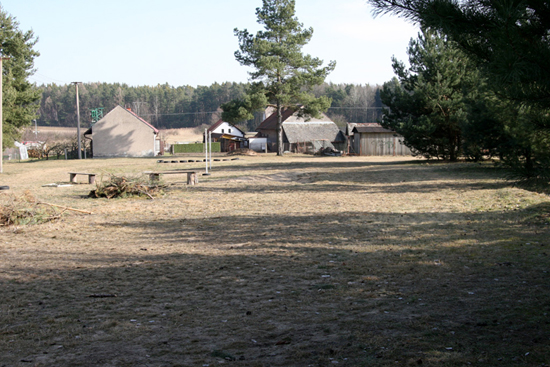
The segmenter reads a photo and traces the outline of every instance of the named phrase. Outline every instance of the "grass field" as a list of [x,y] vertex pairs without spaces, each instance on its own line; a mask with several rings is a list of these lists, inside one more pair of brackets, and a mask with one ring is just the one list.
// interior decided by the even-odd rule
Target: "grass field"
[[155,198],[93,199],[86,197],[94,185],[42,187],[51,183],[67,183],[71,171],[136,176],[144,171],[183,168],[204,169],[203,163],[158,164],[156,159],[121,159],[73,161],[5,162],[0,184],[11,188],[0,192],[0,199],[29,192],[40,201],[92,212],[87,214],[66,210],[59,220],[37,225],[0,227],[0,366],[303,366],[550,366],[550,197],[520,189],[501,179],[503,173],[491,166],[470,163],[434,164],[414,159],[258,155],[214,163],[211,176],[201,176],[198,186],[186,186],[184,176],[166,175],[164,195]]

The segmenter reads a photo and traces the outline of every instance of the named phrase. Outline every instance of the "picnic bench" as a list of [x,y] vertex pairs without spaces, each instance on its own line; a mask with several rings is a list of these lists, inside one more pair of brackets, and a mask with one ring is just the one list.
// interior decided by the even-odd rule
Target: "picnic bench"
[[77,183],[76,176],[79,175],[87,175],[88,177],[88,183],[91,184],[95,183],[95,179],[96,175],[95,173],[85,173],[71,172],[69,173],[70,177],[70,182],[73,183]]
[[198,178],[197,171],[191,171],[176,170],[172,171],[160,171],[156,172],[152,171],[148,171],[144,172],[144,174],[148,174],[149,176],[150,181],[157,181],[160,179],[160,175],[167,174],[187,174],[187,184],[189,185],[193,185],[198,184]]

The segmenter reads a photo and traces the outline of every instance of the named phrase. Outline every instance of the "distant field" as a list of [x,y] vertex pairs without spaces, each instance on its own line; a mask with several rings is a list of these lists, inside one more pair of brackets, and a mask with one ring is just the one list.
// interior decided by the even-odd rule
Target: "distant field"
[[203,142],[203,135],[196,132],[197,128],[182,128],[180,129],[164,129],[160,131],[165,140],[169,144],[174,144],[178,142]]
[[197,186],[186,186],[184,175],[165,175],[165,193],[157,198],[91,199],[86,196],[95,187],[84,183],[66,187],[42,187],[51,183],[68,183],[68,172],[97,172],[107,181],[109,173],[132,178],[148,170],[204,169],[204,163],[161,164],[155,159],[105,159],[5,163],[0,183],[12,189],[0,192],[0,203],[28,192],[43,202],[94,212],[90,215],[67,210],[60,220],[34,226],[0,227],[0,366],[337,366],[548,366],[550,362],[550,197],[517,188],[501,179],[503,173],[491,166],[465,163],[434,164],[412,158],[318,157],[299,155],[276,156],[259,154],[232,161],[213,162],[212,176],[200,176]]

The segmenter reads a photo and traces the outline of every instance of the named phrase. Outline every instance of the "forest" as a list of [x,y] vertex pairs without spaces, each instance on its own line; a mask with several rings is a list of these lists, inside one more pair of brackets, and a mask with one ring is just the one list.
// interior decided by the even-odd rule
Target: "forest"
[[[81,127],[89,127],[92,122],[91,111],[102,107],[104,115],[117,105],[130,109],[158,128],[173,128],[194,127],[215,122],[221,115],[220,105],[234,99],[240,98],[246,91],[249,85],[242,83],[226,82],[221,84],[215,83],[209,86],[171,86],[167,84],[160,84],[156,86],[133,86],[117,83],[81,83],[78,88],[81,120]],[[332,98],[332,105],[326,114],[342,127],[348,122],[376,122],[382,115],[382,104],[380,100],[379,86],[324,83],[313,90],[316,96],[327,96]],[[37,124],[45,126],[76,126],[76,89],[74,85],[65,85],[49,84],[38,86],[42,92],[37,120]],[[261,122],[262,115],[258,113],[255,119],[242,122],[239,126],[252,132]]]

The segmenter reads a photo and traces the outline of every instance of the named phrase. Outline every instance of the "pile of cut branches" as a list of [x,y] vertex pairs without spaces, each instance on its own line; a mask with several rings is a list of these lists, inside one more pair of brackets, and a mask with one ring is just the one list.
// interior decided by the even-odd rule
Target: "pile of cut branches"
[[89,193],[89,197],[96,198],[110,198],[147,197],[153,199],[155,195],[162,193],[162,189],[166,186],[159,184],[150,184],[142,177],[135,178],[123,176],[110,175],[108,180],[97,182],[95,191],[94,189]]
[[27,225],[43,223],[57,219],[61,217],[62,212],[58,212],[55,207],[48,205],[40,205],[41,203],[27,190],[23,195],[19,196],[12,194],[4,194],[0,195],[0,226],[21,225]]

